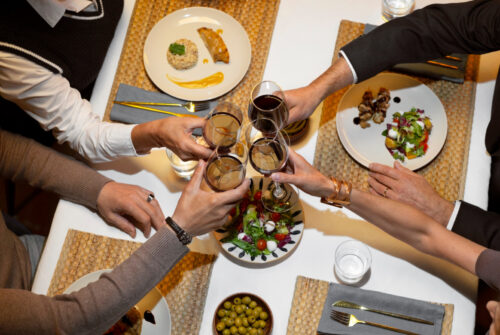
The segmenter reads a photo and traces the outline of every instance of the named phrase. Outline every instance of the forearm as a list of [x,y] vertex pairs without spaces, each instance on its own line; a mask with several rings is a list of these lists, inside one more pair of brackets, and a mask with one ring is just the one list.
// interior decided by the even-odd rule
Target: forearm
[[71,148],[77,151],[83,156],[93,161],[104,161],[113,159],[120,156],[132,156],[136,154],[131,138],[132,125],[127,125],[103,122],[93,111],[89,102],[81,98],[80,93],[75,89],[71,88],[69,83],[63,76],[54,74],[46,69],[21,57],[0,51],[0,95],[4,98],[15,103],[38,122],[43,129],[52,131],[59,143],[68,143]]
[[353,83],[354,79],[353,74],[347,62],[343,57],[339,57],[327,70],[312,82],[309,85],[313,93],[318,96],[318,101],[321,101],[334,92]]
[[0,305],[9,306],[0,316],[0,334],[26,334],[30,333],[45,334],[63,333],[68,334],[98,334],[102,333],[121,317],[164,277],[175,264],[188,252],[187,248],[180,243],[175,235],[166,227],[162,227],[155,235],[142,246],[129,258],[108,274],[101,276],[100,280],[70,295],[61,295],[51,298],[44,296],[36,295],[26,291],[14,290],[3,290],[0,294]]
[[145,123],[136,125],[132,130],[131,134],[132,142],[138,154],[145,154],[149,152],[152,148],[165,146],[161,144],[166,142],[161,140],[160,121],[152,121]]
[[454,52],[472,54],[480,54],[500,49],[500,41],[498,37],[500,33],[500,5],[498,1],[486,1],[480,0],[461,3],[430,5],[403,18],[390,21],[377,28],[370,33],[355,40],[342,48],[354,67],[360,81],[368,78],[399,63],[417,62],[442,56]]
[[97,196],[104,185],[110,180],[82,163],[60,154],[29,139],[0,130],[0,175],[9,179],[26,181],[33,186],[57,193],[63,197],[96,209]]
[[475,273],[475,266],[478,256],[485,248],[449,231],[440,224],[420,211],[408,205],[354,189],[351,195],[351,204],[346,207],[391,235],[423,252],[449,261],[463,268],[472,273]]

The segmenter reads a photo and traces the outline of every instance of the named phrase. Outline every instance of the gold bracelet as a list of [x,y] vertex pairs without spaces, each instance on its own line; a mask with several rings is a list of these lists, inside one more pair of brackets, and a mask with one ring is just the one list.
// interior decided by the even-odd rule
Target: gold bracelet
[[333,183],[334,187],[333,185],[334,190],[330,196],[321,198],[321,202],[330,205],[340,208],[347,205],[351,204],[350,197],[352,190],[352,184],[348,182],[344,181],[339,181],[333,177],[329,177]]

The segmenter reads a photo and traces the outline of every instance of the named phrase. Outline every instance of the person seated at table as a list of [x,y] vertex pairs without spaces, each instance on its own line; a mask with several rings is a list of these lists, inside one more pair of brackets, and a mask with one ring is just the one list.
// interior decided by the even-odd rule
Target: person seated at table
[[24,245],[5,225],[0,212],[0,307],[0,334],[102,334],[118,320],[166,275],[169,271],[189,250],[186,246],[192,237],[220,228],[227,219],[226,215],[238,200],[242,199],[249,186],[248,180],[234,190],[220,193],[206,192],[200,188],[206,163],[201,161],[191,180],[186,186],[171,218],[182,230],[176,233],[166,224],[158,202],[149,191],[137,186],[116,183],[84,165],[35,142],[0,130],[0,176],[25,180],[34,186],[56,192],[65,198],[95,209],[110,223],[133,235],[130,230],[134,229],[130,222],[135,220],[148,236],[151,223],[158,231],[126,260],[111,272],[103,275],[97,282],[69,295],[64,294],[50,297],[29,292],[33,273],[33,261]]
[[[481,54],[493,51],[500,50],[500,1],[477,0],[468,2],[430,5],[407,16],[389,21],[363,36],[356,39],[342,48],[340,52],[341,56],[322,74],[307,86],[284,92],[290,111],[290,122],[307,118],[321,101],[330,94],[348,85],[365,80],[382,71],[389,69],[395,64],[417,62],[440,57],[453,53]],[[500,73],[496,81],[491,114],[491,119],[486,132],[486,148],[492,158],[488,210],[500,213]],[[474,217],[474,224],[459,229],[474,230],[473,234],[486,245],[500,250],[500,244],[492,245],[488,243],[492,235],[499,234],[498,228],[494,228],[488,224],[492,217],[478,208],[462,202],[453,230]],[[388,184],[389,189],[379,187],[374,189],[380,194],[391,197],[395,195]],[[446,216],[450,215],[449,205],[444,209],[434,209]],[[415,196],[411,199],[416,200]]]
[[66,143],[81,155],[94,162],[111,160],[121,156],[134,156],[148,153],[152,147],[170,147],[182,160],[208,158],[210,150],[194,142],[190,136],[193,129],[204,126],[204,118],[182,118],[170,117],[137,125],[128,125],[104,122],[94,113],[88,99],[95,82],[123,9],[123,0],[109,1],[71,0],[67,1],[47,0],[6,1],[0,15],[0,107],[3,112],[0,116],[0,128],[32,137],[50,146],[54,136],[59,143]]

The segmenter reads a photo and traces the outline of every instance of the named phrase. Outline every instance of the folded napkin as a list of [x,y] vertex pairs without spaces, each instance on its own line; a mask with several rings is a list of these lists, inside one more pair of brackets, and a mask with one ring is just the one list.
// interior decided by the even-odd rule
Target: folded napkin
[[[461,61],[451,60],[444,57],[432,60],[437,62],[458,67],[458,69],[453,69],[431,64],[425,62],[419,63],[407,63],[395,65],[392,69],[394,71],[414,75],[427,77],[439,80],[445,80],[458,83],[464,83],[465,69],[468,57],[468,54],[452,54],[449,56],[459,57]],[[377,27],[377,25],[365,24],[364,34],[368,33]]]
[[348,327],[330,318],[333,302],[340,300],[344,300],[368,307],[389,312],[393,312],[434,322],[434,325],[430,325],[414,322],[366,311],[338,307],[334,307],[335,310],[348,313],[353,314],[360,320],[374,322],[410,331],[418,334],[427,335],[437,335],[441,334],[442,323],[445,311],[443,306],[422,301],[373,291],[365,290],[353,287],[330,283],[329,289],[318,328],[318,334],[345,334],[368,335],[386,334],[389,335],[395,334],[394,332],[371,326],[359,324],[352,327]]
[[[147,91],[136,87],[124,84],[120,84],[116,96],[115,100],[120,101],[156,102],[169,103],[185,103],[186,101],[178,99],[164,93]],[[155,120],[167,117],[171,117],[171,115],[161,113],[152,111],[144,110],[117,104],[114,104],[110,113],[110,120],[133,124],[137,124]],[[192,114],[183,107],[161,106],[146,106],[149,107],[182,114]],[[209,108],[195,113],[198,116],[205,117],[213,107],[217,104],[216,100],[209,102]],[[196,135],[201,135],[201,130],[197,129],[194,133]]]

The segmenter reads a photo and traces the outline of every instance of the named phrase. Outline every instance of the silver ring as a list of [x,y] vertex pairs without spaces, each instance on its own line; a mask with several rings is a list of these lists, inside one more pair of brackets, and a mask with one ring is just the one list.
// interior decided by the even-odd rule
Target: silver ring
[[383,195],[386,199],[387,197],[387,192],[389,189],[389,187],[386,187],[383,193]]
[[153,198],[155,198],[153,194],[149,194],[146,201],[149,203],[153,200],[155,199]]

